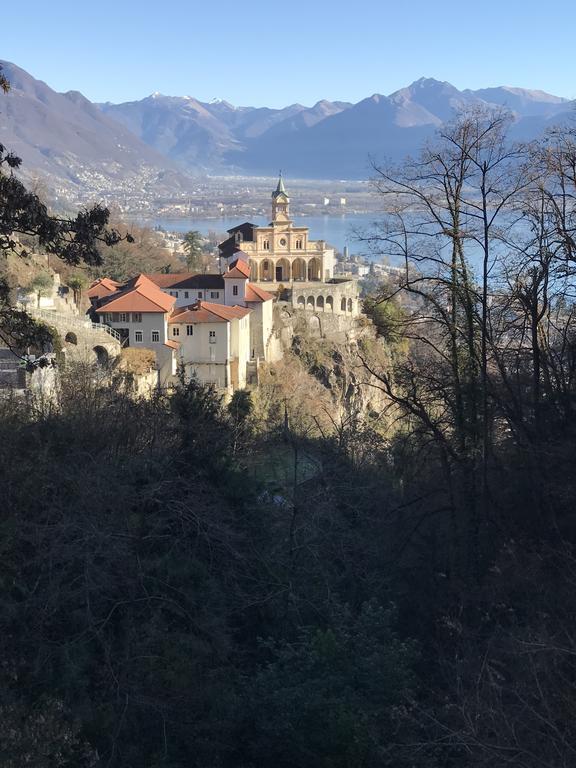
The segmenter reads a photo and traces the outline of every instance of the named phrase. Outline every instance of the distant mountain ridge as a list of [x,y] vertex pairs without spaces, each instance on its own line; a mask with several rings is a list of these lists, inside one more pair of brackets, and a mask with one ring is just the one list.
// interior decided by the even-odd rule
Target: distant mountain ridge
[[458,109],[476,104],[509,108],[514,113],[513,137],[532,138],[553,124],[571,118],[575,102],[540,91],[505,86],[461,91],[449,83],[424,77],[388,96],[377,93],[356,103],[321,100],[311,107],[295,103],[279,110],[266,107],[237,107],[225,101],[203,102],[191,96],[167,96],[157,93],[140,100],[121,104],[93,104],[76,90],[61,95],[13,64],[0,62],[12,87],[8,96],[0,98],[0,141],[22,157],[27,174],[41,172],[56,186],[85,191],[86,195],[159,196],[189,189],[193,182],[189,175],[208,174],[275,175],[281,167],[292,177],[326,179],[366,179],[371,173],[369,159],[400,161],[406,154],[415,154],[426,139]]
[[429,137],[459,109],[476,104],[508,108],[514,114],[515,122],[513,132],[519,136],[535,135],[557,119],[565,119],[573,108],[574,102],[541,91],[502,87],[460,91],[449,83],[422,77],[410,85],[389,95],[375,94],[357,103],[320,101],[312,107],[294,104],[282,109],[235,107],[227,102],[203,103],[190,97],[170,97],[157,94],[135,102],[100,105],[104,112],[136,132],[139,137],[186,169],[273,175],[279,166],[290,169],[290,175],[313,178],[365,178],[369,171],[368,156],[400,160],[404,155],[416,153],[423,140]]

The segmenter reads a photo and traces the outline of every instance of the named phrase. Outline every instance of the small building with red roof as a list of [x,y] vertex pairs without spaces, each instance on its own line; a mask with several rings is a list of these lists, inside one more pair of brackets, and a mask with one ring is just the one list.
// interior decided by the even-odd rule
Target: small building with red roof
[[94,315],[117,331],[126,346],[152,348],[156,353],[159,384],[165,386],[173,382],[179,365],[202,381],[230,393],[248,384],[249,370],[256,371],[260,361],[267,360],[272,331],[272,315],[273,295],[249,282],[250,267],[240,251],[223,275],[163,274],[147,275],[141,274],[121,285],[103,277],[90,287]]
[[252,311],[246,307],[221,305],[203,301],[199,301],[190,306],[175,309],[168,322],[171,339],[176,340],[180,343],[179,360],[183,365],[188,375],[195,375],[201,382],[212,383],[218,388],[232,391],[246,386],[248,368],[250,361],[250,323]]
[[102,321],[119,332],[123,345],[132,346],[144,346],[155,349],[167,341],[167,319],[175,304],[175,299],[164,292],[142,273],[99,301],[95,313]]

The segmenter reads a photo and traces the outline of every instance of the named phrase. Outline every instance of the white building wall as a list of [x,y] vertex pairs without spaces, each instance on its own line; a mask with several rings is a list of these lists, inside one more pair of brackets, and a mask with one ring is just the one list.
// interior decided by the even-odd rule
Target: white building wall
[[336,263],[335,254],[334,249],[325,249],[323,256],[323,268],[324,272],[323,276],[323,280],[328,280],[334,278],[334,271]]
[[[225,278],[224,282],[225,284],[225,296],[224,303],[228,306],[241,305],[245,305],[245,294],[247,279]],[[238,293],[234,294],[234,289],[235,287]]]
[[250,321],[250,354],[251,358],[258,358],[268,360],[267,353],[267,345],[272,331],[273,317],[273,303],[271,300],[263,302],[246,302],[247,306],[252,310]]
[[180,331],[180,335],[172,339],[181,343],[180,353],[186,363],[194,361],[201,363],[225,363],[229,358],[229,323],[225,322],[193,324],[193,336],[187,336],[186,324],[169,324],[173,327],[177,326]]
[[171,348],[165,346],[161,346],[156,350],[156,365],[158,373],[158,385],[161,387],[167,387],[174,383],[177,372],[177,364],[178,360],[176,351]]
[[[187,324],[171,324],[172,327],[177,326],[180,330],[180,334],[177,338],[181,345],[179,351],[180,359],[184,364],[188,375],[195,375],[201,383],[214,384],[218,389],[229,388],[230,384],[229,354],[230,344],[230,325],[227,321],[220,323],[198,323],[192,324],[193,332],[190,337],[187,333]],[[210,335],[211,331],[214,335]]]
[[225,389],[230,391],[230,366],[228,362],[224,363],[206,363],[194,362],[185,364],[187,376],[195,376],[201,384],[212,384],[218,389]]
[[[155,350],[167,340],[167,314],[163,312],[148,313],[114,313],[120,318],[117,320],[112,320],[112,313],[99,314],[102,322],[117,330],[128,329],[129,346],[150,348]],[[159,342],[153,342],[152,340],[152,331],[159,331]],[[136,332],[142,333],[142,341],[137,341]],[[140,314],[142,321],[135,321],[134,316]],[[121,319],[123,314],[126,319]]]
[[176,298],[175,307],[181,307],[190,305],[200,300],[218,304],[225,304],[225,289],[221,288],[213,289],[178,289],[178,290],[166,288],[160,289],[165,293]]
[[243,389],[246,385],[247,365],[250,359],[251,351],[250,327],[253,313],[243,318],[236,319],[231,322],[232,330],[231,341],[231,355],[237,361],[238,371],[238,387]]

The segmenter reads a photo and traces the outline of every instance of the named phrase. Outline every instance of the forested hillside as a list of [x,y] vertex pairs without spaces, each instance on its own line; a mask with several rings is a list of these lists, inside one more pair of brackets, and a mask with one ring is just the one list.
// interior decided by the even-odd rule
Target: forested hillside
[[[115,371],[99,379],[91,368],[62,368],[60,396],[47,402],[4,396],[0,401],[1,512],[0,517],[0,763],[7,767],[326,768],[566,768],[575,764],[575,411],[574,256],[575,252],[576,136],[569,130],[553,133],[540,145],[511,146],[507,139],[508,118],[499,112],[462,113],[412,165],[378,170],[383,222],[371,241],[378,253],[402,256],[406,269],[396,284],[376,287],[366,306],[378,335],[346,351],[376,394],[357,409],[339,351],[299,337],[285,368],[269,368],[258,391],[236,393],[228,405],[194,379],[149,399],[135,398],[129,377]],[[74,220],[57,219],[8,172],[18,160],[2,150],[0,180],[0,248],[26,258],[15,235],[22,232],[69,265],[101,265],[103,247],[123,243],[123,234],[109,229],[106,209],[85,210]],[[0,337],[15,350],[49,343],[50,332],[11,306],[9,286],[2,281]]]

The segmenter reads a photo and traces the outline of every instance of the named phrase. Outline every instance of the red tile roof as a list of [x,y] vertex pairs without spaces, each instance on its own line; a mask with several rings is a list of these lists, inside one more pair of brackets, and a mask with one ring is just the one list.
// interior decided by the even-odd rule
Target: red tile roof
[[230,264],[229,269],[223,276],[225,278],[233,278],[248,279],[250,276],[250,268],[246,261],[242,259],[238,258]]
[[227,306],[203,301],[199,301],[192,305],[175,309],[168,321],[170,324],[179,323],[193,324],[198,323],[205,323],[228,322],[234,319],[240,319],[248,315],[251,311],[250,309],[238,306]]
[[123,288],[113,295],[101,306],[96,311],[97,313],[112,312],[140,312],[165,313],[171,310],[175,302],[175,298],[167,295],[149,279],[145,275],[141,274],[129,281]]
[[257,286],[249,283],[246,287],[245,297],[245,301],[250,302],[265,302],[273,299],[274,295]]
[[86,294],[90,299],[94,298],[99,299],[103,298],[117,291],[121,284],[109,278],[104,277],[93,282],[90,286]]

